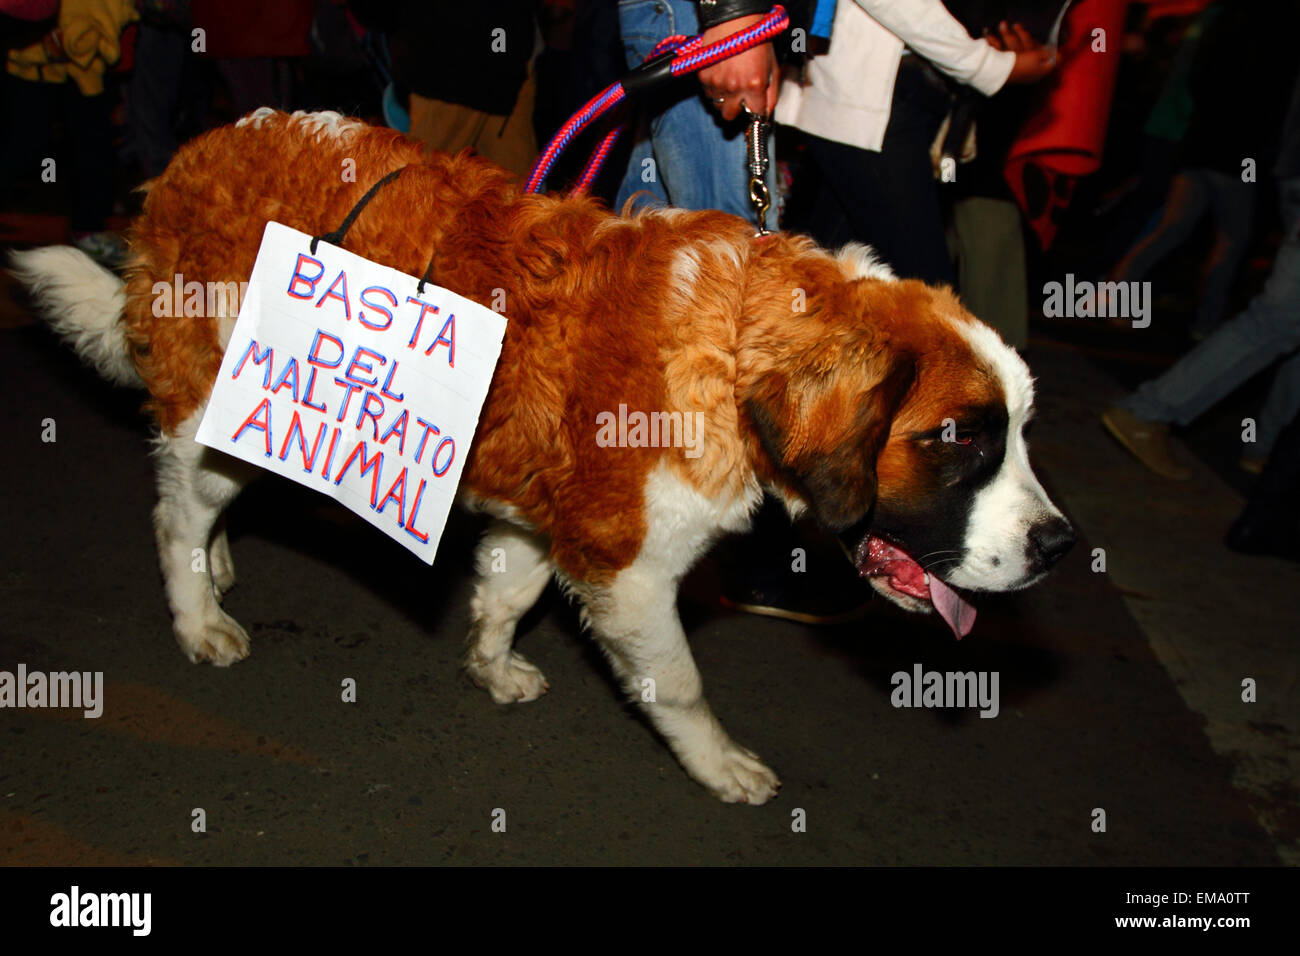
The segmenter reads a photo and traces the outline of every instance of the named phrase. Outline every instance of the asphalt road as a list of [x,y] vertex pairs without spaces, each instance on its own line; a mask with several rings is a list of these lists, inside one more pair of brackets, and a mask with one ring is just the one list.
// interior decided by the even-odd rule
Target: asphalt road
[[[0,669],[103,671],[105,714],[96,720],[52,710],[0,710],[0,864],[1032,864],[1272,864],[1278,855],[1231,777],[1107,576],[1091,573],[1086,540],[1039,589],[983,602],[973,634],[957,643],[939,622],[879,606],[865,622],[823,630],[725,612],[712,606],[709,565],[689,582],[681,610],[715,711],[737,739],[763,756],[785,781],[780,797],[763,807],[723,806],[687,778],[635,710],[621,701],[603,661],[564,598],[551,590],[525,622],[521,647],[551,680],[551,693],[535,703],[500,708],[457,671],[467,620],[474,519],[454,516],[433,571],[333,503],[287,482],[268,480],[244,494],[231,513],[231,538],[239,583],[224,605],[253,635],[252,657],[226,671],[187,663],[172,639],[151,537],[152,477],[139,395],[105,386],[40,328],[0,332],[4,385],[1,571]],[[926,669],[998,671],[1000,715],[891,707],[890,675],[919,663]],[[341,681],[357,680],[357,703],[341,701]],[[190,829],[195,807],[206,811],[206,833]],[[56,422],[57,442],[40,441],[46,418]],[[1093,832],[1094,807],[1106,810],[1106,832]],[[806,811],[806,832],[792,831],[792,812]],[[496,809],[505,810],[506,832],[491,829]]]

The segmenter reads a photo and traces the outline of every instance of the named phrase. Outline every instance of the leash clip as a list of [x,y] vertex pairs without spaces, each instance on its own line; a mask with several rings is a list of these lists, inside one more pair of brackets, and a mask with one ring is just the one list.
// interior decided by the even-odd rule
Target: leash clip
[[771,196],[766,180],[769,163],[767,143],[767,129],[769,125],[764,116],[749,109],[747,104],[742,103],[742,108],[749,118],[746,133],[747,157],[747,168],[749,175],[749,197],[756,214],[758,229],[755,235],[759,237],[769,235],[770,231],[766,226],[767,215],[771,205]]

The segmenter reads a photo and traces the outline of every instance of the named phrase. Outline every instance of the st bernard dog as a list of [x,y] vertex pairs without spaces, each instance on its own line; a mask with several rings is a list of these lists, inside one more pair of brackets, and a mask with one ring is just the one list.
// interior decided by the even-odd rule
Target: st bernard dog
[[[550,687],[541,671],[512,648],[515,626],[554,576],[571,595],[622,683],[636,699],[645,677],[654,679],[657,699],[643,708],[690,776],[723,801],[762,804],[776,794],[780,780],[753,752],[734,742],[711,711],[676,610],[677,584],[717,537],[745,530],[766,489],[843,537],[862,575],[884,596],[911,611],[937,610],[960,637],[973,621],[968,593],[1022,589],[1039,580],[1073,544],[1074,532],[1031,472],[1023,430],[1033,411],[1033,383],[1023,360],[946,289],[898,279],[860,245],[830,255],[802,236],[755,237],[746,221],[719,212],[667,209],[620,217],[589,198],[529,195],[511,175],[474,155],[436,155],[396,133],[329,113],[289,114],[264,109],[189,142],[148,189],[144,210],[130,230],[131,259],[123,281],[69,246],[16,254],[14,267],[55,329],[110,381],[147,388],[158,431],[156,537],[176,638],[188,658],[226,667],[249,654],[249,636],[220,606],[236,576],[220,516],[252,475],[248,467],[193,440],[233,327],[235,309],[201,319],[157,317],[150,303],[156,282],[238,283],[249,277],[268,219],[319,236],[336,227],[373,181],[408,166],[363,209],[345,244],[359,254],[418,277],[434,256],[434,282],[487,305],[504,289],[508,324],[503,350],[462,478],[461,501],[494,518],[481,543],[465,668],[497,703],[533,701]],[[699,448],[611,447],[596,441],[597,421],[620,406],[702,417]],[[208,549],[210,572],[190,570],[195,548]],[[497,548],[506,552],[505,574],[489,571]]]

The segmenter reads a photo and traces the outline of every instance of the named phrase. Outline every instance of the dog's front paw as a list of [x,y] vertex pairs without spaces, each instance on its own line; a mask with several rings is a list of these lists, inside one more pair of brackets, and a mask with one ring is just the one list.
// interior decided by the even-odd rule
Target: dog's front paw
[[549,690],[549,684],[540,670],[518,653],[511,651],[496,658],[484,659],[471,654],[465,663],[465,670],[477,686],[488,690],[494,702],[501,704],[532,701],[537,699]]
[[703,785],[718,799],[730,803],[763,804],[776,795],[781,785],[778,776],[752,752],[731,740],[714,753],[694,761],[686,768],[693,778]]
[[218,610],[217,614],[192,624],[176,623],[175,632],[177,640],[186,656],[194,663],[209,662],[218,667],[228,666],[247,657],[250,652],[250,639],[242,627],[230,616]]

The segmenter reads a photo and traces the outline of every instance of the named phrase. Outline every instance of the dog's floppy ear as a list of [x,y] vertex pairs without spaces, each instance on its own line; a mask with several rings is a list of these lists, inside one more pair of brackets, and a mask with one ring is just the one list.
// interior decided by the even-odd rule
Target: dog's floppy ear
[[853,383],[843,370],[833,374],[833,379],[771,373],[745,404],[764,448],[775,465],[805,496],[818,522],[830,531],[842,531],[860,522],[874,506],[877,488],[876,461],[889,436],[893,418],[916,378],[916,362],[911,356],[900,354],[881,359],[867,372],[865,389],[859,375]]

